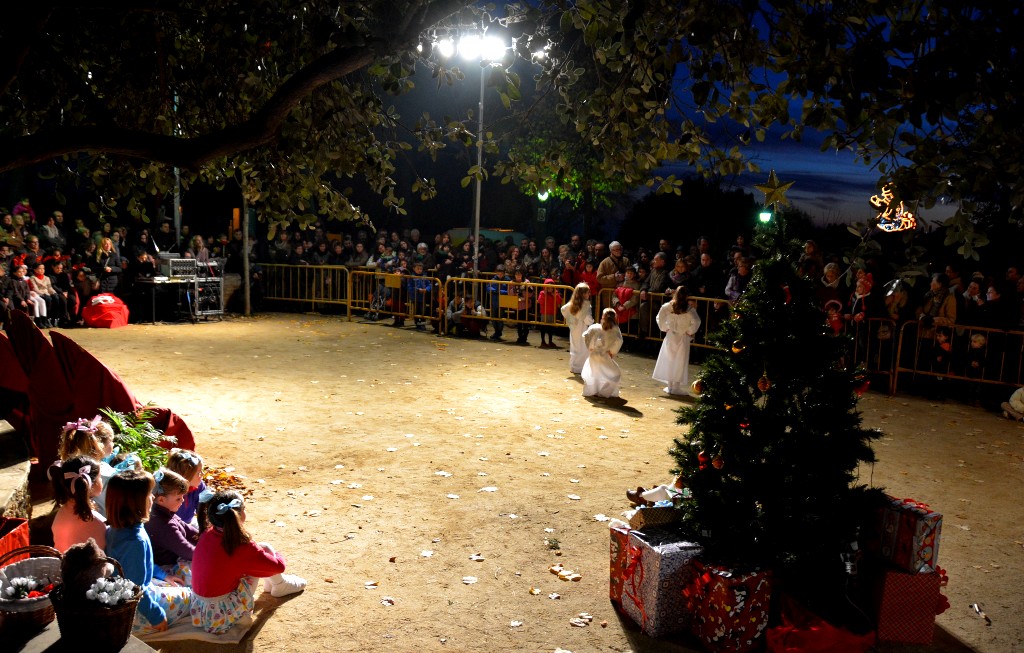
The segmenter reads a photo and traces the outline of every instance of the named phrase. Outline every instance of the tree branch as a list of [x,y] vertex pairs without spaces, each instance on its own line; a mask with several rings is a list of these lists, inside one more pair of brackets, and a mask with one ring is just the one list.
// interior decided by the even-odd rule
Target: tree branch
[[228,156],[273,142],[291,111],[317,89],[368,66],[381,54],[388,54],[413,43],[424,29],[441,21],[466,6],[466,0],[441,0],[428,3],[419,20],[406,25],[404,30],[363,46],[338,48],[325,54],[285,81],[261,109],[244,122],[196,137],[184,138],[113,126],[72,127],[0,141],[0,173],[74,153],[111,154],[163,163],[186,169],[194,169],[218,158]]

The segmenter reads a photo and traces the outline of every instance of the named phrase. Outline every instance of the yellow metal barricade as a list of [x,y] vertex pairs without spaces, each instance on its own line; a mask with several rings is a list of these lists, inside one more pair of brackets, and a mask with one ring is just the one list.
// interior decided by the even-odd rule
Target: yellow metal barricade
[[[524,324],[534,326],[565,327],[565,321],[559,309],[571,299],[572,287],[564,285],[526,282],[505,281],[494,279],[492,274],[492,278],[450,278],[446,284],[444,294],[449,302],[459,293],[464,297],[471,297],[483,307],[486,318],[492,325],[497,322],[501,322],[503,327]],[[541,311],[541,300],[547,300],[554,308],[549,321]],[[520,297],[525,300],[521,309]],[[446,331],[452,326],[446,323]],[[554,295],[541,295],[546,292]]]
[[347,315],[351,316],[350,297],[350,275],[348,269],[342,266],[287,265],[277,264],[261,264],[263,272],[263,284],[264,300],[291,302],[308,305],[309,310],[317,311],[322,305],[341,306]]

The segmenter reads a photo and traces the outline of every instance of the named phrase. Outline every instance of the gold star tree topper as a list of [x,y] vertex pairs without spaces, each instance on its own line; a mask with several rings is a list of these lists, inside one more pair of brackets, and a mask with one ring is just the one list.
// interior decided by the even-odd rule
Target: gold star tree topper
[[789,201],[785,196],[786,191],[796,182],[790,182],[780,183],[774,170],[771,170],[767,184],[754,185],[755,189],[765,194],[765,206],[789,205]]

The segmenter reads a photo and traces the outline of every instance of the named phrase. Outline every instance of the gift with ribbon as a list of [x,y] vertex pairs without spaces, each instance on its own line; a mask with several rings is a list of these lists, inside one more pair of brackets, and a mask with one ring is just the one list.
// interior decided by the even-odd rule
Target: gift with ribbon
[[941,594],[941,588],[948,584],[948,576],[940,567],[935,572],[909,573],[901,569],[887,567],[876,571],[873,598],[873,615],[876,619],[878,640],[883,641],[916,644],[930,644],[933,638],[935,617],[949,608],[948,599]]
[[768,625],[772,583],[770,572],[758,570],[742,573],[724,566],[711,564],[696,560],[693,565],[694,573],[689,583],[683,590],[683,596],[688,612],[692,613],[691,630],[710,651],[720,652],[741,653],[759,648],[763,643],[763,636]]
[[609,595],[612,602],[621,607],[623,586],[628,562],[628,544],[630,528],[618,520],[613,520],[609,527],[610,535],[610,564]]
[[930,572],[936,568],[941,535],[942,515],[924,504],[910,499],[900,499],[887,496],[875,515],[874,522],[868,530],[868,538],[865,544],[867,550],[903,569],[912,573]]
[[674,530],[651,529],[646,532],[630,531],[626,552],[626,566],[623,578],[621,605],[624,612],[640,625],[643,632],[652,637],[658,637],[687,629],[690,618],[683,602],[682,590],[689,583],[692,572],[691,562],[704,550],[699,544],[683,540],[682,536]]

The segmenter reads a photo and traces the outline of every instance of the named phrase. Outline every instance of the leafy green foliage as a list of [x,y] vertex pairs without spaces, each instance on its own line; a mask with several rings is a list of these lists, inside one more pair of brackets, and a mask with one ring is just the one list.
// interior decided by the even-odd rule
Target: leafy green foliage
[[167,450],[160,443],[174,444],[177,438],[165,435],[150,423],[156,413],[145,407],[134,413],[121,413],[108,408],[99,410],[111,424],[115,435],[115,442],[123,452],[134,453],[139,456],[144,470],[152,472],[164,465],[167,459]]
[[732,565],[772,567],[791,590],[834,598],[841,595],[847,579],[841,556],[856,538],[857,504],[864,494],[856,485],[860,464],[875,461],[870,442],[880,434],[862,427],[854,389],[864,380],[841,363],[848,341],[825,333],[822,313],[815,303],[812,282],[798,278],[794,272],[797,251],[784,219],[760,228],[754,244],[767,253],[755,267],[751,283],[713,339],[724,351],[708,358],[700,378],[703,390],[696,405],[680,410],[679,423],[689,425],[688,433],[675,439],[671,453],[693,496],[682,504],[684,522],[705,543],[710,555]]
[[[0,28],[0,171],[51,161],[51,173],[92,191],[99,216],[130,214],[145,220],[171,189],[174,165],[183,171],[185,182],[237,183],[265,220],[310,222],[314,217],[366,220],[372,211],[405,212],[404,193],[435,196],[428,172],[416,172],[416,188],[400,188],[395,166],[412,139],[432,158],[443,148],[483,141],[490,160],[488,170],[530,192],[543,188],[577,203],[645,183],[664,193],[680,192],[675,179],[656,179],[655,170],[665,161],[680,161],[710,176],[731,176],[757,167],[745,158],[744,145],[780,137],[798,139],[820,131],[823,150],[849,149],[896,187],[915,213],[943,198],[988,202],[1004,197],[1015,220],[1024,202],[1021,53],[1018,43],[1024,12],[1012,1],[970,5],[939,0],[848,0],[839,3],[729,0],[614,2],[544,0],[487,6],[468,0],[419,0],[340,3],[323,0],[183,0],[166,7],[131,1],[112,7],[68,4],[21,7],[19,17]],[[489,69],[486,85],[508,115],[479,134],[470,112],[463,118],[405,120],[386,98],[415,89],[424,69],[438,85],[460,83],[464,74],[438,57],[435,40],[464,33],[468,24],[508,31],[519,66],[510,59]],[[969,215],[949,225],[970,258],[986,240]],[[354,206],[348,181],[358,179],[381,197],[380,209]]]

